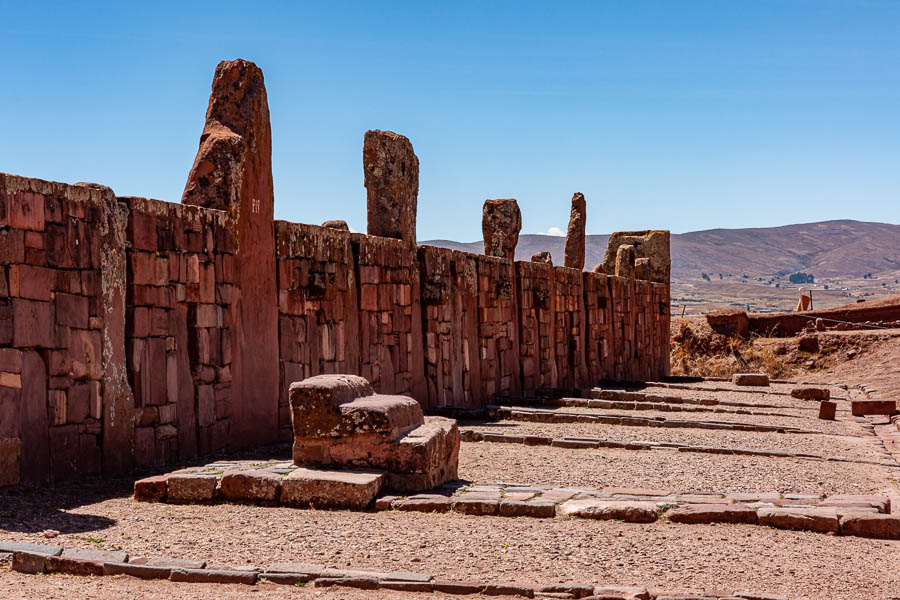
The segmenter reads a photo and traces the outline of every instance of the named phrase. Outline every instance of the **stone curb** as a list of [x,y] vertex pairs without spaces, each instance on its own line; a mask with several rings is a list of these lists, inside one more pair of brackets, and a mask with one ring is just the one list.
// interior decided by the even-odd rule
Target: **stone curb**
[[[400,571],[387,574],[378,572],[325,569],[323,565],[312,565],[292,563],[275,563],[267,570],[249,569],[198,569],[129,563],[127,553],[76,549],[67,549],[57,546],[0,541],[0,548],[12,548],[14,571],[32,574],[52,572],[86,576],[129,576],[144,579],[165,579],[180,583],[230,584],[256,585],[261,582],[286,585],[311,583],[313,587],[348,587],[367,590],[388,590],[425,593],[438,592],[456,595],[475,595],[520,597],[617,598],[633,598],[651,600],[664,600],[668,598],[685,598],[684,594],[675,594],[664,592],[649,592],[646,588],[572,583],[541,585],[523,584],[512,582],[473,582],[437,580],[431,575],[421,573]],[[121,561],[104,561],[80,559],[58,562],[67,552],[72,556],[125,558]],[[746,592],[734,592],[734,600],[753,598],[772,598],[788,600],[782,597],[760,594],[750,595]],[[99,572],[84,572],[81,563],[101,566]],[[63,569],[56,571],[45,570],[52,558]],[[283,572],[288,568],[296,568],[303,572]],[[145,560],[162,563],[166,560],[150,558]]]
[[900,539],[900,515],[891,515],[891,500],[888,496],[835,494],[827,497],[799,494],[761,493],[757,494],[673,493],[667,490],[562,488],[544,488],[502,484],[473,486],[448,496],[425,494],[406,497],[391,496],[379,500],[376,511],[396,510],[431,513],[448,511],[473,516],[618,519],[626,522],[645,523],[662,519],[681,524],[743,524],[881,539]]
[[788,426],[772,425],[755,425],[739,423],[711,421],[697,421],[674,419],[668,419],[664,417],[648,417],[569,412],[535,408],[492,405],[487,407],[490,416],[494,418],[528,422],[555,423],[596,423],[629,426],[711,429],[739,431],[807,434],[826,434],[821,431]]
[[600,438],[579,437],[575,438],[554,438],[533,435],[525,436],[501,434],[470,429],[460,429],[460,439],[464,442],[480,442],[540,445],[572,449],[586,449],[609,448],[637,450],[661,450],[666,449],[679,451],[728,455],[740,455],[806,459],[894,467],[900,467],[900,463],[892,460],[875,460],[859,459],[837,456],[833,457],[804,453],[792,453],[774,450],[756,450],[737,448],[722,448],[707,446],[695,446],[672,442],[649,442],[619,441]]

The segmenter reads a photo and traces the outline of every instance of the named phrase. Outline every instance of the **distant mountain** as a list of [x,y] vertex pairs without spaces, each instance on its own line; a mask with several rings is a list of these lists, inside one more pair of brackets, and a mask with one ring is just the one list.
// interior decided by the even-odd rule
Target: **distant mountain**
[[[875,275],[900,271],[900,225],[840,220],[768,228],[716,229],[672,235],[673,279],[699,279],[702,273],[755,277],[777,277],[800,271],[813,274],[817,279],[857,278],[871,272]],[[528,234],[520,236],[516,254],[517,260],[529,260],[535,252],[550,251],[555,265],[563,263],[565,237]],[[586,269],[602,261],[609,235],[588,235],[586,241]],[[434,240],[421,243],[479,253],[483,252],[483,242],[463,243],[445,240]]]

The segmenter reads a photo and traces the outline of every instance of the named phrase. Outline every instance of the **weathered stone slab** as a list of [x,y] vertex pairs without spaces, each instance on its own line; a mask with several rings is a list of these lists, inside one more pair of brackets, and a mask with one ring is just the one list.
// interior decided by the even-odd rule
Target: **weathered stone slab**
[[765,386],[769,386],[769,379],[766,374],[756,373],[742,373],[732,375],[732,384],[740,386],[757,386],[761,387]]
[[637,587],[619,586],[599,586],[594,588],[593,595],[589,597],[592,600],[650,600],[650,595],[646,589]]
[[171,567],[154,566],[119,562],[105,562],[102,568],[102,574],[106,576],[126,575],[143,579],[169,579],[172,569]]
[[451,506],[451,501],[449,497],[437,494],[419,494],[411,497],[399,499],[394,501],[392,508],[400,511],[417,512],[446,512],[450,510]]
[[134,485],[134,499],[138,501],[147,502],[159,502],[165,500],[167,492],[169,474],[149,477],[136,481]]
[[293,506],[339,509],[351,509],[360,510],[368,506],[380,492],[385,480],[385,473],[369,471],[332,471],[298,468],[283,479],[281,491],[281,502],[286,505]]
[[272,472],[260,470],[243,470],[241,471],[229,471],[222,476],[219,491],[219,496],[224,499],[236,502],[273,502],[277,501],[281,491],[283,477]]
[[854,416],[879,415],[884,415],[889,416],[897,413],[896,401],[885,399],[869,399],[867,400],[855,400],[851,401],[851,414]]
[[841,494],[835,494],[819,502],[817,506],[824,507],[834,507],[845,508],[857,506],[874,508],[881,513],[891,513],[891,502],[889,496],[871,495]]
[[839,529],[839,520],[835,510],[826,508],[820,509],[788,508],[760,508],[757,512],[759,525],[785,529],[811,531],[823,533],[837,533]]
[[625,244],[619,247],[616,254],[615,271],[615,276],[628,279],[634,277],[635,255],[634,246]]
[[588,498],[586,499],[576,499],[567,501],[557,507],[557,515],[564,517],[577,517],[591,519],[611,520],[615,519],[634,523],[647,523],[656,521],[658,517],[655,503],[638,501],[614,501]]
[[794,398],[806,400],[817,400],[821,401],[830,399],[830,391],[828,388],[808,386],[801,387],[797,387],[791,390],[791,396]]
[[819,406],[818,418],[824,420],[835,420],[837,406],[836,402],[826,400],[821,402]]
[[738,504],[688,504],[673,508],[664,514],[672,522],[688,524],[732,523],[757,524],[757,512],[746,505]]
[[256,583],[259,574],[255,571],[222,570],[214,569],[189,569],[173,568],[169,579],[174,582],[199,583],[238,584],[252,585]]
[[840,534],[881,539],[900,540],[900,516],[884,514],[875,514],[864,512],[847,512],[840,518]]
[[608,242],[603,264],[602,272],[615,275],[618,250],[622,245],[631,245],[634,249],[636,258],[649,258],[649,276],[651,281],[660,283],[669,284],[671,267],[669,232],[661,230],[651,231],[623,232],[616,232],[611,235]]
[[169,475],[167,485],[167,503],[199,503],[212,501],[216,496],[219,476],[215,474],[198,473],[194,474],[185,473],[181,474],[177,473]]

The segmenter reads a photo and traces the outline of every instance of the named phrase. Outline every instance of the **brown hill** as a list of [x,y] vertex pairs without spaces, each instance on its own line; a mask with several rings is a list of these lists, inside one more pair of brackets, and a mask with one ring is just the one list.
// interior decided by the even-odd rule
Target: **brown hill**
[[[672,263],[674,279],[699,279],[702,273],[735,277],[781,277],[800,271],[813,274],[818,279],[836,279],[859,278],[868,273],[878,276],[900,271],[900,226],[890,224],[841,220],[767,228],[716,229],[672,235]],[[546,250],[552,253],[554,264],[561,264],[564,253],[565,237],[528,234],[521,236],[516,254],[518,260],[528,260],[533,253]],[[588,235],[586,242],[586,268],[602,261],[609,235]],[[423,243],[480,253],[484,251],[482,242],[462,243],[444,240],[436,240]]]

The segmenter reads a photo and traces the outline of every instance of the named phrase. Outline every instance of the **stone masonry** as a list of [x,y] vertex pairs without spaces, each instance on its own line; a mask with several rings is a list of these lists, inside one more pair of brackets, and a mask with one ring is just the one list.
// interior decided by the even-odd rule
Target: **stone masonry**
[[[0,486],[55,482],[183,461],[212,452],[292,439],[289,385],[317,375],[343,373],[364,376],[376,393],[411,396],[425,410],[482,410],[498,398],[533,394],[539,389],[578,390],[610,378],[632,379],[661,378],[668,373],[669,283],[512,260],[522,218],[514,200],[490,201],[485,205],[486,256],[412,244],[409,240],[349,233],[345,229],[274,221],[269,120],[263,75],[253,63],[232,60],[218,66],[199,150],[180,204],[135,197],[116,197],[111,189],[93,184],[67,185],[0,173]],[[667,272],[667,250],[650,254],[650,274]],[[377,203],[394,188],[370,185],[368,195]]]

